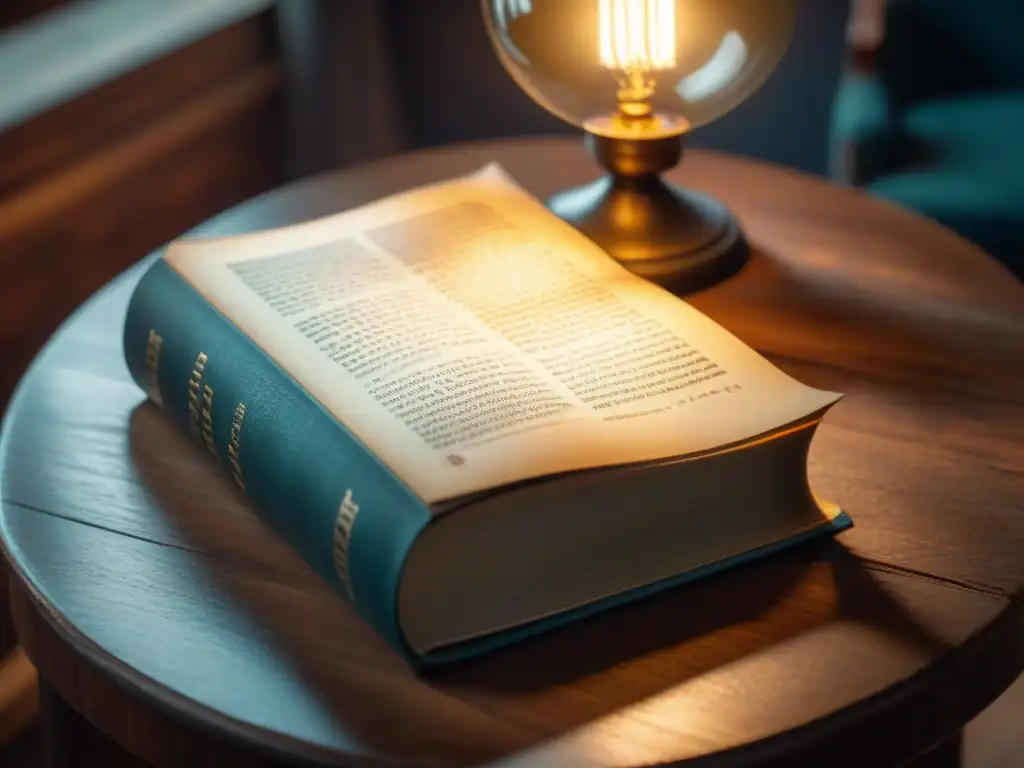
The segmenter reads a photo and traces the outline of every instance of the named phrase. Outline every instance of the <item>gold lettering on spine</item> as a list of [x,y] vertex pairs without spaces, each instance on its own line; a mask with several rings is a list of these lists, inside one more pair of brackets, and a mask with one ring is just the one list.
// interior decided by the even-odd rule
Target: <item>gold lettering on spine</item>
[[238,486],[244,491],[245,488],[240,460],[240,447],[241,433],[246,413],[246,405],[240,402],[236,408],[232,420],[228,450],[228,455],[232,476]]
[[216,457],[217,453],[213,438],[212,411],[213,405],[214,391],[210,386],[206,385],[203,389],[202,407],[200,412],[201,426],[201,434],[203,441],[212,454]]
[[207,355],[200,351],[196,359],[189,381],[189,395],[188,393],[190,419],[193,426],[197,431],[199,428],[199,410],[201,391],[201,383],[206,363],[208,359]]
[[163,406],[163,400],[159,384],[158,374],[163,337],[150,328],[148,336],[146,352],[147,384],[147,391],[150,398],[158,405]]
[[359,506],[354,502],[351,488],[347,490],[339,508],[334,528],[333,543],[333,562],[335,570],[347,594],[352,598],[352,590],[349,572],[349,548],[351,532],[354,522],[359,511]]

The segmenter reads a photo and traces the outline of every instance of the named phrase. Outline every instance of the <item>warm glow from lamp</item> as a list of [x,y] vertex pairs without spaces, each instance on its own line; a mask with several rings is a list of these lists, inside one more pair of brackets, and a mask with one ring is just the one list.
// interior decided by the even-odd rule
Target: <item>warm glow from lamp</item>
[[600,0],[599,17],[599,38],[601,62],[608,69],[628,71],[636,69],[645,72],[653,70],[669,69],[675,66],[675,11],[674,0]]
[[648,73],[673,69],[676,64],[675,0],[599,0],[599,48],[601,65],[620,75],[620,85],[618,93],[620,114],[627,118],[641,118],[651,114],[652,108],[649,100],[655,91],[655,82]]

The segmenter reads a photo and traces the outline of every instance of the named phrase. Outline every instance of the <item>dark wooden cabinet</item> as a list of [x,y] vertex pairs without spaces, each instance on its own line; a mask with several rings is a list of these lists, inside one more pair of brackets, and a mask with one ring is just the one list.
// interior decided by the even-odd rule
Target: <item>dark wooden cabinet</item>
[[[282,181],[281,67],[272,5],[198,33],[176,48],[148,34],[149,44],[162,47],[160,53],[68,99],[59,100],[18,123],[0,128],[0,408],[30,359],[61,321],[83,300],[125,267],[212,215]],[[120,19],[107,31],[99,2],[92,35],[129,33]],[[24,69],[48,66],[46,55],[24,62]]]

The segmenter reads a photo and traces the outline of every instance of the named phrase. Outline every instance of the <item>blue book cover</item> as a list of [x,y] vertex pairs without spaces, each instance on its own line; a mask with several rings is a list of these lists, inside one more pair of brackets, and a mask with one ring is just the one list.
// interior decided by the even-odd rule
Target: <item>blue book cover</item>
[[250,498],[255,509],[399,651],[417,666],[463,658],[848,526],[847,515],[815,498],[806,480],[806,454],[818,422],[840,396],[798,384],[685,303],[626,274],[493,168],[477,175],[401,195],[351,212],[291,228],[216,240],[180,241],[146,272],[135,290],[126,319],[123,348],[132,377]]

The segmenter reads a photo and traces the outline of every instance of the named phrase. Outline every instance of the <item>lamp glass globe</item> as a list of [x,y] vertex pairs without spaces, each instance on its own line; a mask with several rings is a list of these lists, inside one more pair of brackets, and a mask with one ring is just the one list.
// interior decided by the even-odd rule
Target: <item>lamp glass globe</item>
[[761,87],[778,65],[792,37],[798,0],[482,0],[487,31],[502,63],[520,87],[540,105],[569,123],[603,135],[628,135],[631,130],[666,134],[683,133],[722,117]]

